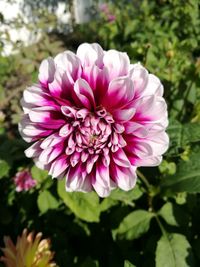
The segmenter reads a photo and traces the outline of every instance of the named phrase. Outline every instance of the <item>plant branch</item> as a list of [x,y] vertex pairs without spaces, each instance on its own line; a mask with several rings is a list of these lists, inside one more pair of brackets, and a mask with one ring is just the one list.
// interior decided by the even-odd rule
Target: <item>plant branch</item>
[[146,177],[137,169],[136,174],[137,172],[138,177],[140,178],[147,188],[149,191],[151,189],[151,185],[148,181]]

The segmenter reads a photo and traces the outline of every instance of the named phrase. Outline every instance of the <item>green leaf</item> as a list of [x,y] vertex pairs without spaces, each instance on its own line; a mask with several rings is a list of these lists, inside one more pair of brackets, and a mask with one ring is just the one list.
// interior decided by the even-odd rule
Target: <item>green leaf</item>
[[0,160],[0,179],[8,175],[10,167],[8,163],[6,161],[2,160]]
[[76,216],[88,222],[98,222],[100,214],[101,208],[100,209],[99,199],[98,195],[94,192],[87,193],[77,192],[66,192],[65,189],[65,180],[61,180],[63,181],[58,181],[58,193],[61,198],[64,202],[71,210]]
[[187,214],[186,210],[182,208],[176,204],[174,204],[170,202],[167,203],[166,202],[158,212],[158,216],[159,214],[169,225],[176,226],[182,225],[187,227],[189,222],[189,214]]
[[124,265],[124,267],[135,267],[135,265],[134,265],[127,260],[125,260]]
[[111,197],[108,197],[104,199],[103,200],[100,204],[101,212],[103,212],[109,209],[113,206],[117,205],[118,203],[118,201],[110,198]]
[[174,111],[178,112],[177,113],[181,111],[183,108],[184,104],[184,100],[182,99],[175,99],[173,102],[173,107]]
[[170,153],[172,151],[174,153],[176,153],[175,149],[180,148],[182,144],[181,145],[182,135],[182,125],[177,121],[170,121],[169,126],[167,129],[168,135],[169,133],[170,141],[170,147],[167,153]]
[[89,256],[80,267],[98,267],[99,265],[97,261],[93,261]]
[[45,213],[46,212],[50,209],[55,209],[57,208],[59,204],[55,197],[48,191],[47,190],[40,192],[40,193],[37,200],[38,207],[41,212],[41,213]]
[[178,165],[177,166],[177,170],[176,174],[172,176],[168,176],[164,178],[161,184],[161,188],[165,191],[172,192],[187,192],[191,193],[200,192],[200,160],[199,162],[200,154],[200,148],[195,148],[197,149],[193,149],[193,151],[190,156],[190,159],[187,161],[180,161]]
[[33,178],[39,182],[41,183],[42,182],[47,178],[48,174],[49,173],[45,170],[42,170],[38,168],[34,165],[31,169],[31,173]]
[[156,252],[156,267],[186,267],[192,266],[193,261],[192,256],[191,247],[185,236],[180,234],[167,234],[167,232],[165,236],[164,234],[158,242]]
[[187,144],[192,142],[196,142],[200,141],[200,123],[190,123],[183,125],[182,142],[182,146],[186,145]]
[[135,206],[135,205],[132,201],[139,199],[143,194],[142,190],[141,190],[137,184],[136,185],[132,190],[131,190],[127,192],[120,189],[116,189],[111,192],[110,196],[104,199],[101,203],[101,211],[105,211],[109,209],[111,207],[117,205],[119,201],[122,202],[127,205]]
[[137,184],[136,185],[132,190],[131,190],[127,192],[128,191],[124,191],[120,189],[116,189],[112,191],[109,197],[110,198],[114,200],[122,201],[123,202],[127,202],[127,203],[132,201],[135,200],[139,199],[142,195],[143,193]]
[[178,121],[171,121],[167,131],[168,132],[170,137],[171,147],[175,147],[179,148],[185,146],[190,143],[192,142],[196,142],[200,141],[200,123],[189,123],[181,125]]
[[196,94],[196,88],[194,83],[193,83],[191,88],[190,88],[189,92],[187,96],[187,99],[190,103],[195,104],[197,92]]
[[138,238],[149,230],[150,222],[152,218],[154,215],[151,213],[147,211],[143,210],[137,210],[132,212],[127,216],[126,216],[120,224],[118,228],[114,233],[115,234],[117,234],[118,238],[121,239],[125,239],[130,240]]
[[178,222],[177,222],[173,212],[173,207],[172,203],[166,203],[166,205],[165,203],[159,211],[158,214],[159,215],[169,224],[173,226],[178,226]]

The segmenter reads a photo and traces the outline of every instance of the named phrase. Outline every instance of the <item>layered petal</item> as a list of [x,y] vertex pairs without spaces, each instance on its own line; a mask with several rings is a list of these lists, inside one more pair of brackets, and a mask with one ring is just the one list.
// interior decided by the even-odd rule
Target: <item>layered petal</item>
[[134,108],[131,108],[127,109],[119,109],[112,112],[113,116],[118,122],[123,123],[124,123],[132,119],[134,116],[136,112],[136,109]]
[[163,94],[163,87],[160,81],[155,75],[151,74],[149,74],[147,70],[139,63],[137,64],[131,65],[129,72],[129,76],[133,82],[134,86],[135,94],[135,98],[138,98],[144,96],[152,96],[150,95],[158,96],[162,96]]
[[139,122],[152,122],[156,123],[158,122],[162,122],[163,120],[167,115],[167,106],[165,101],[164,98],[160,97],[157,97],[153,95],[151,96],[145,96],[137,100],[136,99],[134,105],[135,103],[136,112],[134,117],[134,121]]
[[[126,77],[121,77],[123,78],[117,78],[111,81],[108,87],[108,89],[102,101],[103,106],[107,108],[109,111],[109,109],[113,110],[114,109],[118,109],[124,106],[127,106],[132,99],[133,101],[134,95],[133,83],[130,78]],[[109,100],[112,99],[112,101]]]
[[41,84],[46,88],[48,84],[49,83],[53,81],[55,70],[55,66],[53,58],[49,57],[49,58],[42,61],[41,65],[40,65],[38,78]]
[[82,65],[84,68],[89,66],[96,65],[99,67],[102,67],[103,62],[102,60],[104,53],[103,48],[102,50],[101,46],[96,43],[91,44],[85,43],[81,45],[80,45],[77,50],[77,56],[80,58]]
[[66,103],[70,105],[71,98],[74,82],[72,78],[68,73],[63,70],[59,68],[57,68],[54,76],[54,80],[49,84],[49,91],[52,96],[57,98],[61,98],[65,100],[65,104]]
[[23,101],[22,105],[26,108],[26,110],[32,109],[30,108],[38,106],[57,106],[56,102],[52,98],[50,94],[42,89],[42,87],[38,84],[36,84],[32,86],[27,88],[24,92],[23,95]]
[[115,51],[117,50],[110,50],[106,52],[103,58],[103,62],[104,66],[108,71],[109,76],[109,80],[111,81],[115,78],[122,76],[126,76],[128,74],[130,61],[129,58],[126,53]]
[[131,189],[135,186],[137,178],[136,171],[136,167],[131,166],[130,168],[126,168],[118,166],[114,164],[111,167],[111,177],[113,180],[117,185],[117,186],[123,190],[127,191]]
[[111,188],[111,182],[109,168],[110,167],[106,167],[102,162],[98,162],[96,165],[96,171],[92,181],[92,185],[93,187],[100,197],[106,197],[110,194]]
[[54,178],[58,177],[62,174],[63,174],[63,178],[64,177],[67,171],[69,164],[68,159],[67,161],[67,156],[63,154],[64,155],[59,156],[51,165],[50,169],[49,170],[49,174],[53,176],[51,177]]
[[89,178],[84,170],[83,166],[80,164],[73,168],[71,167],[68,172],[66,176],[66,191],[70,192],[77,191],[82,192],[86,192],[91,191],[92,187]]
[[31,122],[36,123],[41,126],[48,129],[57,129],[61,127],[65,122],[65,121],[60,115],[58,111],[52,107],[49,107],[45,106],[47,107],[42,107],[32,108],[32,109],[28,114],[31,121]]
[[135,92],[135,96],[136,98],[140,97],[143,93],[146,86],[148,82],[148,71],[139,63],[137,64],[131,65],[128,76],[129,76],[133,83]]
[[33,145],[32,145],[27,149],[26,149],[24,153],[25,153],[26,157],[30,158],[33,157],[38,157],[42,151],[42,149],[40,147],[41,141],[36,141],[38,142],[33,143]]
[[79,58],[72,52],[70,51],[66,51],[66,52],[58,54],[55,58],[54,61],[57,69],[61,69],[66,73],[68,77],[72,78],[73,80],[74,81],[79,78],[80,78],[81,74],[81,62]]
[[74,87],[75,97],[76,95],[75,99],[74,99],[77,104],[78,105],[82,106],[90,110],[95,107],[95,103],[94,96],[93,92],[89,85],[86,81],[82,79],[78,79],[75,84]]

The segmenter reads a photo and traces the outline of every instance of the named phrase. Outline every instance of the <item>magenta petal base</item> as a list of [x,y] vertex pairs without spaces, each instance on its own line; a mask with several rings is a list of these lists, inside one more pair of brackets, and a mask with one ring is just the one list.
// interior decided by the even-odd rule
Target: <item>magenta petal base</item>
[[66,178],[66,191],[76,191],[87,192],[94,190],[102,197],[108,196],[113,188],[118,187],[126,191],[132,189],[136,182],[136,167],[141,166],[155,166],[161,163],[163,153],[168,149],[169,140],[165,130],[168,124],[167,109],[166,103],[163,97],[163,87],[159,79],[150,73],[140,64],[131,65],[127,54],[113,50],[105,51],[97,44],[89,44],[85,43],[79,46],[76,54],[69,51],[60,54],[54,58],[48,58],[42,62],[39,71],[39,82],[25,90],[21,103],[24,111],[23,118],[19,126],[20,132],[25,141],[34,143],[25,151],[27,157],[33,157],[38,167],[48,170],[50,175],[54,178]]

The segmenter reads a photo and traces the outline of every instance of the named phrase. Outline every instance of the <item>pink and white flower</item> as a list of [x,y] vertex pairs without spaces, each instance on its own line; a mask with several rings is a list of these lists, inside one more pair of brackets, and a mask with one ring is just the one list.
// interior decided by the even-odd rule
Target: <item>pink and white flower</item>
[[38,167],[48,170],[50,175],[54,178],[66,178],[66,191],[78,191],[87,192],[94,189],[102,198],[108,196],[113,188],[118,187],[124,190],[129,190],[133,188],[136,182],[136,167],[141,166],[154,166],[159,165],[162,159],[162,154],[167,150],[169,141],[168,136],[165,131],[168,124],[167,107],[163,95],[163,87],[160,81],[155,75],[151,74],[140,64],[130,64],[128,54],[114,50],[104,51],[100,45],[85,43],[79,46],[76,54],[70,51],[60,53],[54,58],[48,58],[41,63],[39,71],[39,82],[26,89],[21,102],[25,113],[19,127],[20,132],[25,141],[34,143],[25,151],[26,157],[33,157]]
[[27,191],[36,186],[37,182],[37,181],[32,178],[31,174],[28,170],[25,170],[17,172],[13,178],[14,182],[16,186],[16,191],[19,192],[23,191]]

